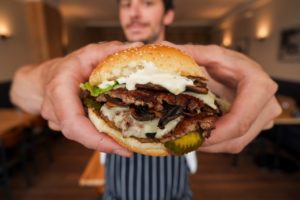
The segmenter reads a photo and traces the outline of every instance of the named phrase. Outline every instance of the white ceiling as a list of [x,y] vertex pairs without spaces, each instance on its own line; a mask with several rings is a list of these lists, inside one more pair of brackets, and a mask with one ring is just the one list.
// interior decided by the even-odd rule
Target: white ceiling
[[[253,3],[261,0],[175,0],[175,8],[176,14],[175,25],[211,25],[223,17],[228,15],[233,12],[243,9]],[[96,26],[112,25],[113,26],[118,24],[117,0],[56,0],[56,4],[58,5],[62,12],[64,18],[68,21],[75,21],[82,23],[83,25]]]

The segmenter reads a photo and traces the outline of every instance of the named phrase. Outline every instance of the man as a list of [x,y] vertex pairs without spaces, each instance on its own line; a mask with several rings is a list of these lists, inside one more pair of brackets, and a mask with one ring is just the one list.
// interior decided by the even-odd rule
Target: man
[[121,24],[123,30],[126,36],[127,40],[131,42],[135,42],[139,41],[145,43],[155,43],[162,42],[165,37],[165,28],[172,23],[174,18],[173,1],[171,0],[119,0],[119,17]]
[[[26,66],[19,69],[14,78],[11,94],[12,101],[17,105],[30,112],[42,113],[43,117],[49,121],[49,125],[52,129],[62,131],[65,136],[82,144],[89,148],[96,149],[102,152],[111,153],[127,156],[132,155],[104,134],[97,131],[85,116],[79,97],[79,84],[87,79],[93,68],[98,62],[111,53],[130,47],[141,45],[140,43],[126,44],[111,42],[112,43],[95,44],[85,47],[65,57],[52,60],[37,66]],[[183,45],[185,46],[175,46],[191,54],[199,64],[205,66],[213,81],[209,83],[212,90],[224,96],[233,102],[231,111],[217,122],[217,128],[199,150],[207,152],[225,152],[236,153],[241,151],[262,129],[271,127],[273,120],[280,112],[280,108],[274,97],[277,86],[261,69],[258,64],[242,55],[216,46]],[[106,162],[113,168],[108,167],[108,175],[113,179],[107,179],[105,198],[126,199],[177,199],[191,198],[186,179],[187,167],[184,159],[180,158],[175,161],[172,157],[167,157],[166,160],[158,158],[150,159],[146,157],[142,159],[135,154],[130,159],[109,155]],[[164,40],[164,27],[172,22],[174,15],[173,11],[164,6],[167,1],[159,0],[125,0],[119,2],[120,20],[126,36],[129,41],[142,41],[148,43],[154,43]],[[157,166],[166,166],[169,161],[173,167],[175,172],[167,171],[150,171],[150,167]],[[136,170],[131,166],[139,166]],[[256,94],[249,98],[250,93]],[[171,174],[177,172],[176,177]]]
[[[124,157],[114,154],[108,154],[106,158],[106,188],[103,199],[128,199],[132,200],[149,199],[192,199],[191,191],[189,187],[188,178],[189,169],[185,157],[170,156],[166,157],[153,157],[136,154],[129,158]],[[136,42],[140,41],[144,43],[158,43],[163,41],[165,37],[165,27],[169,25],[173,22],[174,16],[173,4],[172,0],[119,0],[119,17],[122,28],[128,41],[132,42]]]

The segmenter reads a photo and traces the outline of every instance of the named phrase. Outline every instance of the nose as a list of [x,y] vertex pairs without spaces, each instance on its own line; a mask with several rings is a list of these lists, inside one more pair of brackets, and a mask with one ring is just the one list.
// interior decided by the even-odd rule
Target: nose
[[139,18],[141,13],[141,9],[140,5],[136,2],[131,4],[129,14],[130,12],[130,17],[135,18]]

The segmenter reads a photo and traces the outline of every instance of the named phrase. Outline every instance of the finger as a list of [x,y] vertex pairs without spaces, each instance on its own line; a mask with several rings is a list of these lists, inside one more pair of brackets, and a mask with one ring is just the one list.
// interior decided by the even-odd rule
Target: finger
[[72,116],[74,117],[68,119],[64,119],[62,123],[62,131],[66,137],[82,144],[88,148],[95,149],[102,152],[110,153],[114,153],[118,154],[122,156],[131,156],[131,152],[121,146],[108,136],[103,133],[98,132],[96,129],[87,118],[81,115],[76,115],[78,116]]
[[58,119],[55,113],[51,101],[50,103],[50,98],[44,98],[44,101],[42,105],[41,113],[42,117],[48,121],[48,124],[49,128],[55,131],[60,131],[61,129],[60,125],[59,124]]
[[[262,124],[262,126],[259,126],[262,129],[267,126],[271,123],[273,123],[274,118],[278,116],[281,112],[281,108],[277,101],[275,97],[273,97],[267,104],[263,109],[260,114],[255,121],[251,126],[257,126],[256,124]],[[232,136],[228,131],[227,136],[229,137],[224,139],[224,140],[217,143],[210,141],[214,135],[215,136],[216,136],[214,130],[211,136],[211,138],[207,139],[205,143],[202,145],[203,147],[207,146],[211,146],[213,145],[223,143],[234,139],[237,137],[232,137]],[[242,135],[239,137],[237,138],[243,137],[243,135]],[[224,135],[225,133],[227,131],[224,131]],[[248,132],[245,134],[244,135],[248,134]]]
[[[78,96],[78,88],[76,84],[72,83],[72,80],[62,80],[61,84],[57,83],[52,83],[55,85],[51,90],[51,100],[53,103],[55,111],[61,126],[61,130],[66,137],[73,140],[78,142],[89,148],[98,150],[103,152],[110,153],[117,153],[126,156],[132,155],[129,151],[119,145],[109,137],[103,134],[98,132],[88,119],[84,115],[84,111],[80,100]],[[56,86],[59,85],[59,87]]]
[[247,133],[240,137],[227,140],[217,144],[209,145],[204,145],[198,149],[201,151],[213,153],[225,152],[230,153],[238,153],[251,141],[255,138],[266,125],[270,124],[270,120],[271,121],[281,113],[281,108],[277,102],[275,98],[272,98],[267,105],[262,111],[250,128]]
[[86,78],[89,76],[93,68],[102,60],[109,55],[110,55],[116,52],[130,48],[141,46],[142,44],[141,42],[129,43],[126,44],[116,41],[112,42],[109,42],[101,44],[92,44],[88,45],[69,55],[68,58],[74,60],[75,56],[77,61],[76,66],[81,69],[80,70],[80,74],[82,77],[82,75]]
[[[258,91],[257,90],[258,95],[265,96],[266,99],[262,99],[259,97],[253,97],[257,95],[250,96],[252,89],[245,86],[244,90],[248,90],[249,94],[240,94],[236,99],[232,105],[231,110],[219,119],[216,123],[216,128],[213,132],[211,138],[207,141],[207,145],[217,144],[232,138],[240,137],[246,133],[257,118],[266,105],[265,101],[271,97],[267,97],[271,94],[264,94]],[[252,93],[255,94],[254,90]]]
[[46,91],[46,94],[44,98],[44,100],[42,104],[41,112],[41,116],[45,119],[52,122],[54,124],[60,125],[59,124],[58,117],[57,117],[51,101],[51,97],[50,99],[49,96]]
[[162,41],[160,44],[172,47],[177,48],[178,48],[182,45],[177,45],[171,42],[167,41]]
[[244,79],[245,77],[254,76],[259,78],[255,72],[258,72],[258,75],[266,74],[262,71],[260,66],[255,62],[240,53],[220,47],[216,45],[176,45],[176,47],[184,51],[190,55],[195,59],[198,64],[204,66],[212,78],[228,86],[232,87],[236,87],[240,80]]
[[196,51],[192,45],[188,45],[187,48],[195,54],[198,62],[204,64],[207,70],[212,77],[229,88],[236,92],[236,96],[232,105],[230,112],[226,114],[216,123],[217,129],[210,140],[211,144],[216,144],[229,138],[238,137],[247,132],[251,125],[256,119],[265,105],[274,94],[277,89],[277,85],[260,69],[257,64],[240,54],[213,46],[197,46]]
[[55,131],[60,131],[61,129],[61,128],[57,123],[50,121],[48,121],[48,124],[49,128]]
[[274,125],[274,120],[272,120],[267,124],[266,124],[264,128],[263,129],[263,130],[267,130],[272,128]]

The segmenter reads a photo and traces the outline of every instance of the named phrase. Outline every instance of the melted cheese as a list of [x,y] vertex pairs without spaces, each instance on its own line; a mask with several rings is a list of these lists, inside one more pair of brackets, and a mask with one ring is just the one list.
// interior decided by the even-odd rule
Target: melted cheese
[[187,95],[193,96],[201,100],[207,105],[216,110],[217,108],[216,103],[215,105],[216,96],[211,92],[209,90],[207,94],[201,94],[190,92],[184,92],[184,94],[189,94]]
[[172,93],[176,95],[177,95],[185,91],[187,85],[193,85],[193,81],[192,80],[182,76],[176,74],[163,71],[156,68],[153,63],[144,61],[143,64],[144,68],[139,70],[132,74],[127,77],[122,77],[116,80],[121,84],[126,84],[126,88],[129,90],[136,90],[135,85],[138,84],[145,84],[150,83],[159,85],[165,88]]
[[155,138],[160,138],[164,135],[168,133],[173,129],[175,128],[182,118],[183,117],[178,117],[167,124],[164,129],[159,129],[161,128],[157,127],[159,119],[156,119],[148,121],[138,121],[133,118],[130,114],[128,108],[124,107],[118,107],[110,108],[105,105],[104,104],[101,108],[101,110],[102,114],[108,118],[109,120],[114,122],[115,126],[122,130],[122,134],[126,137],[133,136],[140,138],[147,138],[145,133],[152,133],[156,132]]

